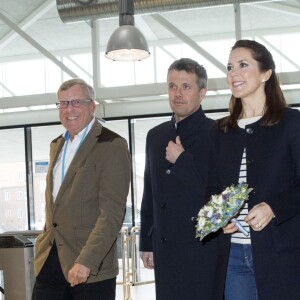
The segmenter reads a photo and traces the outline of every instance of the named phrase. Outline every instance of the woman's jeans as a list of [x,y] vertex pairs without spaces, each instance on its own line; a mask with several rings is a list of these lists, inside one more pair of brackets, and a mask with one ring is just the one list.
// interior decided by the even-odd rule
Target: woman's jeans
[[258,300],[254,271],[252,253],[250,244],[243,244],[231,243],[229,258],[226,277],[225,292],[225,300]]

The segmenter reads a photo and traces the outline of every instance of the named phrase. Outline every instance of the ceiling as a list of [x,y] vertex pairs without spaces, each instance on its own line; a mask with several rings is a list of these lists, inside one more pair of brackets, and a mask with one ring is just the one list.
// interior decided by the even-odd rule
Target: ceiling
[[[229,48],[224,50],[224,54],[216,62],[210,54],[215,50],[203,49],[195,43],[201,41],[211,41],[219,39],[233,39],[238,36],[240,28],[242,35],[256,36],[269,34],[300,33],[300,0],[280,1],[240,1],[241,20],[236,15],[233,4],[212,6],[215,1],[198,1],[207,3],[206,7],[198,7],[191,9],[176,9],[172,11],[165,11],[165,4],[169,2],[160,0],[160,4],[164,12],[158,13],[160,7],[153,8],[153,13],[142,14],[136,9],[135,16],[135,24],[143,33],[150,46],[157,47],[164,47],[169,44],[180,41],[193,48],[204,56],[216,69],[222,58],[221,67],[225,67],[225,61]],[[92,42],[92,34],[95,22],[86,21],[65,23],[60,18],[55,0],[0,0],[0,63],[19,60],[32,57],[46,56],[50,59],[62,53],[78,53],[90,51],[95,46]],[[159,96],[165,93],[165,84],[160,83],[154,84],[115,88],[99,88],[98,94],[107,99],[112,99],[112,103],[106,105],[105,109],[100,108],[99,115],[105,114],[109,117],[115,117],[120,115],[153,113],[164,112],[168,111],[168,103]],[[103,16],[97,21],[99,33],[97,40],[97,49],[104,50],[109,38],[118,25],[118,12],[113,16]],[[41,122],[41,117],[47,121],[57,121],[56,112],[41,112],[38,117],[36,112],[26,112],[27,117],[18,117],[15,113],[13,122],[10,114],[1,115],[0,126],[10,125],[29,122]],[[54,94],[17,97],[8,100],[0,98],[0,108],[18,107],[20,102],[24,105],[30,106],[37,96],[42,103],[53,103]],[[298,61],[291,62],[296,70],[281,75],[281,81],[285,84],[300,84],[300,60],[298,55]],[[213,95],[207,105],[208,109],[226,108],[228,98],[221,95]],[[209,86],[212,90],[222,90],[227,88],[225,78],[210,79]],[[287,92],[292,103],[296,102],[300,103],[299,86]],[[275,48],[271,49],[278,55],[286,55]],[[295,41],[294,47],[300,48],[300,41]],[[99,3],[108,2],[119,2],[116,0],[98,1]],[[178,2],[187,3],[196,1],[183,0]],[[169,53],[176,59],[177,54]]]
[[[4,61],[26,55],[40,52],[21,37],[9,26],[2,20],[1,15],[6,17],[17,26],[25,31],[30,37],[47,50],[52,53],[68,50],[77,50],[89,48],[91,44],[91,29],[89,24],[85,21],[74,23],[63,23],[59,16],[55,0],[0,0],[0,59]],[[168,21],[189,37],[210,36],[214,39],[223,35],[228,35],[232,33],[232,27],[233,9],[232,5],[221,6],[194,9],[180,10],[162,13]],[[280,1],[269,1],[246,3],[244,7],[246,17],[242,21],[243,31],[258,31],[270,32],[278,30],[287,32],[299,30],[300,18],[300,1],[295,0],[289,1]],[[142,15],[136,13],[135,18],[136,25],[143,33],[148,42],[157,44],[166,40],[176,38],[173,33],[163,26],[156,20],[152,18],[154,14]],[[118,11],[114,18],[101,17],[100,22],[100,45],[105,46],[111,34],[118,27]]]

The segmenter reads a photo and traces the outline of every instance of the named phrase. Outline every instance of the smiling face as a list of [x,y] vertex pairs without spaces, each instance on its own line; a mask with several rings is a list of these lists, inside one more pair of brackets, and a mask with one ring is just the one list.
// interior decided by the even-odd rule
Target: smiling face
[[178,122],[195,112],[200,106],[200,104],[204,97],[206,93],[206,88],[199,89],[197,81],[197,77],[195,73],[188,73],[185,71],[171,70],[168,74],[167,80],[168,82],[168,87],[169,103],[172,110],[174,112],[176,121]]
[[[74,136],[84,129],[94,116],[94,112],[96,107],[94,101],[87,102],[89,103],[84,103],[80,106],[75,108],[69,103],[68,107],[59,109],[59,114],[60,120],[63,126],[67,129],[70,134],[71,141],[74,137]],[[76,99],[85,100],[89,99],[88,95],[82,87],[78,84],[72,86],[66,90],[60,91],[58,94],[58,101],[68,101]]]
[[227,82],[232,93],[234,97],[239,98],[243,100],[252,99],[265,99],[264,82],[268,80],[271,74],[271,70],[264,72],[260,71],[258,62],[253,58],[250,50],[246,48],[237,48],[231,51],[227,67],[228,71],[227,76]]

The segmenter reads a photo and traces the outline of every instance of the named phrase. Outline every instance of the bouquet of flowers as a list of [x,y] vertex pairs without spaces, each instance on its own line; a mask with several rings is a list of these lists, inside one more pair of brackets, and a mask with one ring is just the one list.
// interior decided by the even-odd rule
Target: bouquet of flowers
[[228,224],[228,223],[239,211],[244,203],[248,198],[249,193],[254,189],[248,187],[247,183],[241,183],[227,187],[220,195],[213,195],[206,205],[203,206],[200,210],[197,218],[193,218],[196,222],[196,237],[201,239],[200,241],[207,235],[212,232],[214,232]]

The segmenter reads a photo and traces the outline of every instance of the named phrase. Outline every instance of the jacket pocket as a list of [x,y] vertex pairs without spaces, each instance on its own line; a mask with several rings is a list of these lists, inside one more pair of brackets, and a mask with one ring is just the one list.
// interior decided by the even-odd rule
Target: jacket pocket
[[82,248],[85,245],[88,238],[90,234],[93,229],[92,227],[86,227],[84,228],[75,228],[75,236],[76,244],[80,247]]

